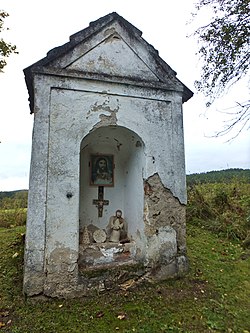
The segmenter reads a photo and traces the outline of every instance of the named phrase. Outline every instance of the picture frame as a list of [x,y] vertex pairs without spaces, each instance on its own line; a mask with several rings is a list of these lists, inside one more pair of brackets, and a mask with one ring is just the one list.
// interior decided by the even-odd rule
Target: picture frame
[[90,185],[93,186],[104,186],[113,187],[114,185],[114,155],[106,154],[93,154],[91,155],[90,156]]

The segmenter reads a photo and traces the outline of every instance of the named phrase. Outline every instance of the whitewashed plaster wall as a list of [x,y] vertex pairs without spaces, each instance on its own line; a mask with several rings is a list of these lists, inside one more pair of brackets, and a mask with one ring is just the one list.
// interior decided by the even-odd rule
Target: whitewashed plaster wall
[[[140,135],[145,145],[145,168],[143,176],[146,179],[155,172],[159,174],[165,186],[175,192],[179,190],[179,197],[183,192],[183,188],[178,188],[179,174],[174,175],[174,170],[179,167],[176,163],[179,154],[175,139],[179,136],[178,125],[173,124],[172,102],[168,100],[166,101],[155,98],[145,98],[109,94],[95,91],[84,91],[69,89],[59,89],[53,88],[51,94],[50,126],[48,156],[49,157],[48,168],[47,217],[47,235],[46,246],[49,253],[58,246],[58,241],[62,239],[62,245],[78,250],[76,244],[79,215],[79,178],[80,170],[79,155],[82,138],[93,129],[114,124],[124,127]],[[94,197],[89,197],[89,206],[94,208],[91,202],[97,195],[92,192]],[[121,180],[125,178],[120,174],[121,178],[118,190],[124,185]],[[107,213],[111,216],[114,212],[107,207]],[[68,192],[73,194],[71,199],[66,198]],[[106,197],[112,189],[105,189]],[[111,196],[118,199],[116,206],[119,206],[119,196]],[[135,188],[131,188],[131,193],[135,193]],[[102,227],[106,222],[102,221]],[[67,232],[68,238],[64,237]]]
[[[158,173],[162,182],[183,205],[186,201],[184,154],[182,119],[182,93],[112,83],[70,78],[62,78],[36,75],[34,81],[35,87],[39,92],[35,100],[35,109],[34,136],[32,153],[28,225],[26,252],[27,259],[25,281],[31,285],[35,269],[41,279],[41,286],[44,278],[41,272],[47,268],[50,262],[50,254],[58,247],[69,248],[71,252],[69,260],[74,268],[77,266],[77,259],[79,246],[80,162],[80,153],[82,140],[92,131],[101,127],[115,125],[126,128],[137,134],[144,144],[144,156],[128,159],[128,166],[132,172],[126,177],[134,179],[138,176],[136,167],[139,157],[145,162],[141,178],[146,179],[154,174]],[[123,208],[126,212],[128,220],[135,218],[139,221],[142,214],[139,210],[135,212],[129,210],[130,197],[140,198],[141,185],[135,187],[131,186],[125,194]],[[106,216],[114,213],[110,206],[106,212]],[[105,188],[105,196],[110,195]],[[66,197],[68,193],[72,194],[71,198]],[[44,266],[44,258],[48,264]],[[32,278],[28,275],[32,271]]]
[[[67,120],[78,122],[74,118],[80,115],[80,122],[84,121],[82,132],[84,138],[94,128],[105,125],[105,122],[102,123],[103,116],[109,117],[115,115],[117,125],[128,128],[138,134],[143,133],[147,159],[147,163],[144,172],[144,179],[156,172],[160,172],[162,181],[165,186],[170,189],[174,196],[178,197],[181,203],[186,203],[185,180],[178,176],[180,171],[185,172],[185,168],[183,160],[184,144],[183,145],[182,108],[181,109],[182,102],[181,93],[164,91],[160,90],[131,87],[117,84],[101,83],[97,81],[88,84],[88,80],[71,80],[71,88],[69,78],[67,83],[62,80],[57,93],[59,99],[63,96],[67,97],[68,109],[68,113],[72,112],[72,118]],[[112,120],[107,119],[106,125],[113,125]],[[91,100],[91,92],[94,96],[95,104]],[[77,108],[80,109],[76,115],[74,110]],[[63,100],[59,103],[64,106]],[[100,109],[95,109],[97,104]],[[108,111],[109,107],[112,114]],[[77,126],[80,126],[79,121]]]
[[44,287],[44,261],[46,225],[46,209],[47,195],[48,145],[50,98],[50,87],[47,83],[47,79],[41,76],[34,81],[34,89],[39,91],[42,93],[35,96],[34,105],[34,117],[33,134],[29,186],[28,207],[26,229],[25,245],[26,249],[25,254],[24,279],[24,290],[31,294],[38,294],[42,292]]

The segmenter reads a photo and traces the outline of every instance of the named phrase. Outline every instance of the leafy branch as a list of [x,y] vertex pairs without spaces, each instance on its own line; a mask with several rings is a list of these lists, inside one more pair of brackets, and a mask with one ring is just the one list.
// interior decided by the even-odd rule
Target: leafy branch
[[[10,56],[12,53],[17,54],[18,54],[16,46],[10,43],[5,42],[2,37],[1,39],[0,37],[0,72],[5,67],[7,63],[6,58]],[[9,14],[2,10],[0,10],[0,34],[4,29],[5,31],[4,24],[4,19],[9,16]],[[7,27],[6,30],[9,30]]]
[[[207,99],[206,106],[210,107],[215,100],[220,97],[233,85],[243,78],[249,73],[250,55],[250,7],[249,0],[200,0],[196,5],[196,14],[205,7],[209,7],[214,14],[212,20],[207,24],[197,29],[194,33],[198,40],[199,46],[198,52],[203,62],[201,75],[200,79],[195,81],[195,86],[198,91],[203,93]],[[250,113],[249,100],[245,103],[238,102],[236,111],[232,113],[233,117],[223,130],[219,131],[215,136],[225,135],[229,133],[236,125],[241,124],[241,128],[239,132],[236,136],[245,128],[250,118]]]

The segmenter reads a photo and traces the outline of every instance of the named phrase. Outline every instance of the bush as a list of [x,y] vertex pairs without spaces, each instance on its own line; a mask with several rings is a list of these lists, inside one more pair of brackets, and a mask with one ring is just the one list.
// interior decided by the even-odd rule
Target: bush
[[192,185],[188,187],[187,222],[201,226],[213,232],[223,234],[226,238],[244,240],[247,236],[249,228],[249,224],[248,220],[250,213],[250,184],[238,181],[235,181],[231,183],[215,183],[213,184],[209,183]]
[[15,226],[20,226],[25,225],[26,222],[27,210],[26,208],[17,208],[13,209],[4,209],[0,210],[0,227],[4,227],[7,228]]

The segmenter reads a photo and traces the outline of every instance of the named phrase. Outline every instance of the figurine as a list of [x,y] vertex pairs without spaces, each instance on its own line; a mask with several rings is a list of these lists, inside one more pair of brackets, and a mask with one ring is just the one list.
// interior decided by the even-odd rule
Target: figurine
[[127,225],[125,221],[122,217],[122,212],[121,210],[117,210],[115,214],[115,216],[111,216],[107,228],[107,233],[109,236],[109,241],[118,243],[121,239],[125,239],[127,236]]
[[90,239],[88,229],[86,225],[83,230],[82,236],[81,243],[85,245],[90,244]]

